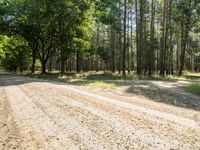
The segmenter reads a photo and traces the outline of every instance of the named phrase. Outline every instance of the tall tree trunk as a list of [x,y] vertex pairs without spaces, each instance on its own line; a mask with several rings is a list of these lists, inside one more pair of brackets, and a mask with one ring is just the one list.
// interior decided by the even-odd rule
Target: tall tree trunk
[[[100,24],[98,21],[97,26],[97,34],[96,41],[96,45],[99,46],[100,40]],[[96,72],[100,71],[99,70],[99,58],[98,54],[96,54],[95,67]]]
[[136,49],[137,59],[136,57],[137,61],[137,74],[140,75],[141,73],[141,69],[140,64],[141,66],[140,62],[141,63],[140,59],[141,55],[140,57],[139,43],[139,38],[138,29],[139,31],[138,26],[139,28],[138,21],[138,0],[135,0],[135,12],[136,20],[135,18],[136,22]]
[[131,69],[132,72],[134,69],[134,58],[133,45],[133,10],[131,10],[131,41],[130,41],[131,43],[130,47],[131,45],[131,59],[130,57],[131,61],[131,65],[130,63]]
[[152,74],[152,72],[154,64],[154,56],[155,58],[154,53],[154,32],[155,28],[154,25],[155,15],[155,11],[154,0],[152,0],[151,3],[151,26],[150,41],[150,47],[149,62],[149,67],[148,65],[149,69],[149,76],[153,75]]
[[124,36],[123,34],[124,38],[123,48],[122,61],[122,68],[123,76],[126,76],[126,26],[127,12],[127,7],[126,9],[127,5],[127,0],[124,0],[124,28],[123,26],[124,30]]
[[70,51],[69,60],[69,71],[72,72],[72,60],[73,62],[72,58],[73,60],[72,56],[73,57],[71,52]]
[[61,54],[60,58],[61,56],[61,75],[64,75],[65,73],[65,59],[64,54],[65,56],[63,43],[61,45],[61,51],[60,56]]
[[35,73],[35,69],[36,57],[36,50],[34,49],[32,49],[32,63],[31,72],[34,73]]
[[169,63],[170,72],[173,76],[174,73],[174,62],[173,57],[174,59],[173,49],[173,45],[172,40],[173,36],[172,23],[172,8],[173,0],[170,0],[169,13],[169,19],[170,33],[169,45],[170,49],[169,59],[167,60],[169,60],[168,65]]
[[[119,29],[118,34],[118,54],[119,52],[118,57],[118,70],[119,74],[121,74],[122,66],[122,34],[121,30],[120,31]],[[120,28],[121,29],[122,25],[121,20],[121,13],[119,10],[118,17],[119,21],[118,19],[119,26]],[[121,11],[121,0],[119,0],[118,3],[119,8]]]
[[[136,26],[136,33],[137,35],[136,34],[137,41],[136,39],[137,45],[137,74],[140,75],[141,75],[142,71],[142,52],[144,49],[144,7],[145,3],[144,5],[144,0],[140,0],[139,7],[140,5],[139,17],[139,21],[137,17],[138,15],[138,13],[137,13],[136,14],[136,21],[137,19],[136,23],[137,21]],[[136,1],[136,13],[137,12],[137,5],[138,5],[137,0]]]
[[182,72],[184,68],[185,57],[186,49],[187,44],[189,35],[190,25],[191,9],[191,0],[189,0],[188,3],[189,3],[188,8],[187,8],[183,11],[185,12],[184,17],[184,25],[183,29],[184,27],[183,36],[184,34],[183,38],[182,43],[183,41],[182,45],[181,54],[180,61],[180,65],[179,76],[182,76]]
[[[46,54],[44,49],[43,48],[41,55],[39,54],[41,65],[42,63],[42,74],[45,74],[46,72],[46,64],[49,58],[49,56],[50,48],[46,50],[47,52]],[[43,45],[42,47],[44,48],[46,46]]]
[[65,73],[65,51],[64,50],[65,38],[66,34],[65,36],[64,25],[64,23],[61,17],[59,23],[60,35],[59,36],[61,44],[60,45],[60,53],[61,57],[60,55],[61,61],[61,68],[60,66],[61,71],[61,75],[64,75]]
[[130,16],[129,3],[128,4],[128,12],[127,25],[128,26],[127,33],[128,33],[127,36],[127,64],[128,74],[130,74],[130,33],[129,35],[130,29],[130,24],[129,26],[130,20]]
[[168,52],[168,34],[169,28],[168,23],[169,25],[168,21],[169,23],[169,1],[171,0],[167,0],[166,5],[166,18],[165,16],[166,20],[165,31],[165,35],[164,50],[164,70],[167,72],[165,73],[169,73],[167,71],[168,66],[167,63],[167,58],[168,54],[167,56]]
[[44,60],[41,61],[42,67],[42,74],[45,74],[46,72],[46,61]]
[[166,68],[166,57],[167,47],[168,31],[168,6],[169,5],[168,0],[164,0],[163,11],[163,17],[162,32],[162,40],[161,44],[160,59],[160,75],[163,76],[164,76]]
[[110,46],[112,55],[111,64],[111,69],[114,74],[115,72],[115,33],[114,28],[115,27],[111,26],[111,39]]
[[52,68],[53,58],[51,57],[50,56],[49,63],[48,71],[52,71],[53,69]]
[[81,72],[80,71],[80,52],[78,51],[76,55],[77,55],[76,59],[77,61],[76,66],[77,64],[76,70],[77,68],[77,73]]

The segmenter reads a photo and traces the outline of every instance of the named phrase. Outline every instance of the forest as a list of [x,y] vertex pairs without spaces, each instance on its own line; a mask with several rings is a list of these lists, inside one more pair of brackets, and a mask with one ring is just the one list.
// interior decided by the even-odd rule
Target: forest
[[0,150],[200,150],[200,0],[0,0]]
[[69,72],[106,71],[117,72],[125,76],[131,73],[135,73],[139,75],[149,76],[158,75],[162,76],[171,75],[182,75],[184,70],[195,72],[200,72],[200,0],[106,0],[0,0],[0,62],[2,67],[10,71],[30,71],[33,73],[39,69],[43,73],[54,71],[58,71],[62,74]]

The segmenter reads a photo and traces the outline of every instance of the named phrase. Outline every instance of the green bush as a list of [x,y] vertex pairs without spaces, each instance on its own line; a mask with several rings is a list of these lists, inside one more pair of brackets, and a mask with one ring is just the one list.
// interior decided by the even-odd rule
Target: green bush
[[3,59],[2,60],[2,64],[5,69],[11,71],[15,71],[19,70],[21,71],[28,70],[29,66],[30,68],[31,60],[31,51],[27,44],[24,40],[24,39],[12,37],[10,38],[9,38],[7,43],[3,46],[3,48],[5,55]]
[[40,60],[37,59],[35,65],[35,66],[37,69],[42,67]]

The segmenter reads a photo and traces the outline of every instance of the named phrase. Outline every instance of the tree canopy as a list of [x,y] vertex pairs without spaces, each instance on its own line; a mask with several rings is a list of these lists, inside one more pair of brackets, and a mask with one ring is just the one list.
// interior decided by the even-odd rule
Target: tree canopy
[[35,64],[37,60],[40,60],[42,66],[41,70],[43,74],[47,71],[60,70],[63,75],[67,71],[73,71],[106,70],[114,72],[117,70],[124,75],[128,73],[136,71],[140,76],[141,74],[148,75],[159,74],[162,76],[169,74],[175,74],[182,75],[182,70],[200,71],[200,3],[196,0],[190,0],[186,1],[180,0],[110,0],[21,0],[0,0],[0,57],[2,65],[7,69],[12,70],[30,70],[35,73]]

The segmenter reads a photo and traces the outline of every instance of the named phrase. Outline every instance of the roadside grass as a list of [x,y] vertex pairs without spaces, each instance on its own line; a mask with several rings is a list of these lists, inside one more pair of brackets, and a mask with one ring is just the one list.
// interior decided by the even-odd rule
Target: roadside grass
[[181,81],[179,80],[186,81],[200,81],[200,74],[190,73],[192,74],[187,73],[180,77],[175,75],[169,75],[164,77],[158,76],[160,75],[149,76],[145,76],[143,75],[139,76],[134,73],[133,73],[129,75],[128,73],[125,77],[119,74],[115,73],[116,74],[110,73],[88,73],[88,74],[83,75],[81,79],[90,80],[97,80],[112,81],[114,82],[118,80],[130,81],[133,80],[147,80],[164,81]]
[[200,95],[200,83],[188,83],[190,84],[186,85],[186,88],[192,92],[193,93]]
[[120,82],[117,81],[123,81],[142,80],[148,80],[167,81],[177,81],[181,80],[194,82],[199,81],[200,81],[200,73],[196,73],[184,72],[184,74],[182,77],[174,76],[176,75],[171,75],[163,77],[161,77],[157,75],[149,77],[150,76],[139,76],[134,73],[128,74],[125,77],[120,74],[116,73],[104,72],[93,72],[95,71],[88,72],[74,73],[76,72],[66,73],[63,75],[59,75],[61,74],[57,71],[53,71],[55,72],[51,72],[44,74],[40,74],[40,72],[37,72],[33,74],[29,73],[27,74],[28,73],[23,74],[30,77],[43,79],[52,80],[64,82],[71,84],[82,86],[87,85],[93,85],[109,87],[119,86],[119,85],[124,83]]
[[93,84],[98,86],[109,87],[114,87],[118,86],[118,84],[116,83],[109,82],[111,83],[103,81],[102,80],[100,81],[96,81],[91,84]]
[[[104,75],[99,74],[98,76],[102,76],[100,77],[95,77],[89,78],[87,77],[91,75],[91,73],[78,73],[80,74],[74,73],[67,73],[61,76],[59,72],[54,72],[43,74],[39,74],[41,73],[37,72],[33,74],[32,73],[24,74],[17,74],[20,75],[24,75],[24,76],[36,78],[48,80],[52,80],[64,82],[69,83],[75,85],[83,86],[86,85],[92,85],[104,87],[115,87],[119,85],[117,83],[106,81],[111,78]],[[107,78],[107,80],[103,80],[106,78]]]
[[[160,102],[172,105],[177,106],[195,109],[195,110],[199,110],[199,107],[197,107],[192,103],[189,102],[191,97],[177,92],[172,88],[171,89],[163,87],[163,88],[151,82],[145,82],[149,80],[166,81],[176,82],[177,81],[186,81],[181,88],[183,88],[185,92],[189,92],[194,93],[200,95],[200,74],[193,73],[187,72],[181,77],[175,76],[168,76],[164,77],[156,76],[151,77],[143,76],[137,76],[135,73],[128,75],[125,77],[116,73],[115,74],[108,72],[85,72],[77,73],[73,72],[71,73],[67,73],[61,76],[59,72],[52,72],[44,74],[40,74],[40,72],[36,72],[35,74],[22,74],[25,76],[42,79],[56,81],[72,85],[82,86],[84,88],[98,89],[109,90],[119,90],[115,87],[126,89],[125,94],[128,93],[139,95],[141,95],[156,102]],[[184,102],[185,96],[188,101]],[[173,90],[175,92],[169,92]],[[133,81],[136,80],[136,82]]]
[[197,73],[185,71],[184,73],[184,77],[187,79],[194,80],[199,80],[200,82],[200,73]]
[[[54,79],[58,79],[59,75],[60,77],[59,73],[49,73],[43,74],[37,73],[31,74],[33,73],[29,73],[27,74],[23,74],[26,76],[36,78],[42,79],[53,80]],[[20,74],[19,74],[17,75],[22,75]]]
[[90,86],[105,87],[115,87],[119,86],[119,84],[115,82],[109,82],[101,80],[76,80],[74,81],[68,82],[74,85],[85,86],[89,85]]
[[31,73],[27,73],[23,74],[19,73],[18,75],[24,75],[30,77],[43,79],[52,80],[57,80],[55,79],[63,80],[67,80],[79,78],[78,77],[76,73],[67,73],[64,75],[59,74],[61,73],[54,71],[56,72],[50,72],[43,74],[39,73],[41,72]]

